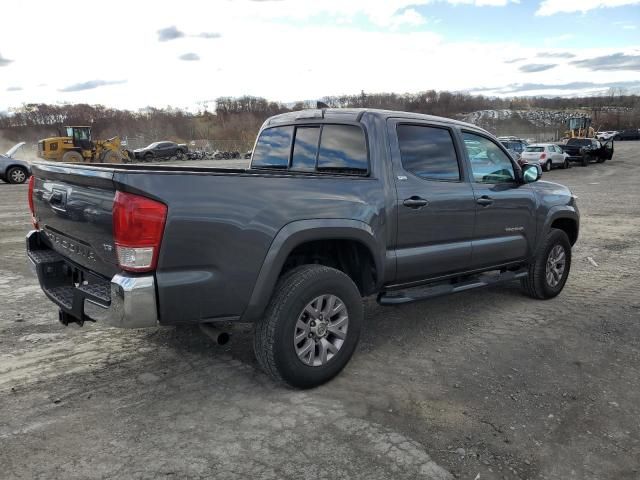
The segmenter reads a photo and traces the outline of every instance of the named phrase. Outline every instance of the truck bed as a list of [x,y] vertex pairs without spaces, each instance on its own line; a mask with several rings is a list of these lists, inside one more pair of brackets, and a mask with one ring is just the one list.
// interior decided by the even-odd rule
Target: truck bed
[[120,272],[115,253],[112,225],[113,200],[117,190],[144,196],[161,202],[169,207],[155,275],[160,323],[198,322],[204,319],[237,318],[243,314],[270,246],[279,231],[286,225],[297,220],[343,218],[358,220],[387,231],[380,217],[386,206],[380,181],[369,176],[325,173],[313,174],[244,169],[228,169],[187,166],[139,164],[78,165],[34,163],[34,196],[35,212],[49,247],[79,267],[109,279]]

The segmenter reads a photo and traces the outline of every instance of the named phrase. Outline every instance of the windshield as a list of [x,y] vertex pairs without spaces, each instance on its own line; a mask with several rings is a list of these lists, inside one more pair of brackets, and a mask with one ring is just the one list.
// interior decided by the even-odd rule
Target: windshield
[[544,147],[540,146],[529,146],[524,150],[527,152],[542,152],[544,151]]
[[159,145],[160,142],[154,142],[150,144],[145,148],[149,149],[154,148]]

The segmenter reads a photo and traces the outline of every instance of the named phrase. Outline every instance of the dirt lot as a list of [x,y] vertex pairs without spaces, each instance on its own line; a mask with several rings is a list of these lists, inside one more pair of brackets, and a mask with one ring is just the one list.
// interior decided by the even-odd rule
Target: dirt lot
[[346,478],[381,479],[425,478],[640,479],[640,291],[637,274],[640,264],[640,142],[620,142],[612,162],[545,173],[545,178],[567,184],[578,195],[582,216],[582,228],[569,281],[561,296],[548,302],[535,301],[521,295],[516,284],[395,308],[381,308],[372,299],[366,302],[367,323],[359,349],[345,371],[328,385],[303,393],[276,386],[256,368],[249,330],[236,332],[227,346],[215,346],[195,328],[121,331],[91,324],[82,328],[62,327],[57,321],[57,311],[41,292],[26,264],[23,238],[29,228],[25,186],[0,184],[0,478],[282,478],[301,479]]

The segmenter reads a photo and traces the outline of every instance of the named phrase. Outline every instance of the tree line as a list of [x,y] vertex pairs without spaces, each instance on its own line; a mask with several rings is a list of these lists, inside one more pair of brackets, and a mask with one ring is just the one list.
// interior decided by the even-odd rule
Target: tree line
[[[251,96],[217,98],[214,111],[203,110],[193,113],[171,107],[161,108],[150,107],[134,111],[111,108],[100,105],[76,104],[26,104],[0,115],[0,134],[7,140],[33,142],[45,137],[57,135],[58,128],[64,125],[92,125],[95,138],[109,138],[116,135],[131,138],[140,138],[142,142],[169,140],[184,142],[194,140],[213,140],[234,142],[240,148],[250,148],[260,126],[267,117],[277,114],[307,108],[315,108],[315,102],[299,102],[288,104]],[[605,129],[640,127],[640,96],[628,95],[621,91],[612,91],[606,95],[586,97],[526,97],[500,98],[445,91],[428,90],[423,92],[407,94],[385,93],[365,93],[325,97],[320,100],[331,108],[377,108],[415,112],[450,117],[455,117],[478,110],[498,110],[502,109],[521,110],[534,109],[557,110],[577,110],[601,116],[599,124]]]

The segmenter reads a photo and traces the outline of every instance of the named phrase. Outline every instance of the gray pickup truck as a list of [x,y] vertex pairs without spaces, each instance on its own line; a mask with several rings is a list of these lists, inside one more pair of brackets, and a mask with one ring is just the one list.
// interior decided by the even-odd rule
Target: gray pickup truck
[[249,169],[223,169],[188,166],[34,164],[28,197],[35,227],[27,236],[27,251],[45,295],[59,306],[61,323],[94,321],[120,327],[186,324],[217,325],[239,322],[255,322],[254,350],[260,366],[274,378],[301,389],[321,384],[339,373],[353,354],[363,325],[363,297],[376,295],[380,305],[396,305],[511,280],[520,280],[525,293],[542,300],[559,295],[569,275],[572,246],[578,238],[579,215],[573,194],[564,186],[540,180],[539,165],[518,166],[500,143],[489,133],[472,125],[438,117],[390,111],[325,109],[287,113],[267,119],[257,137]]

